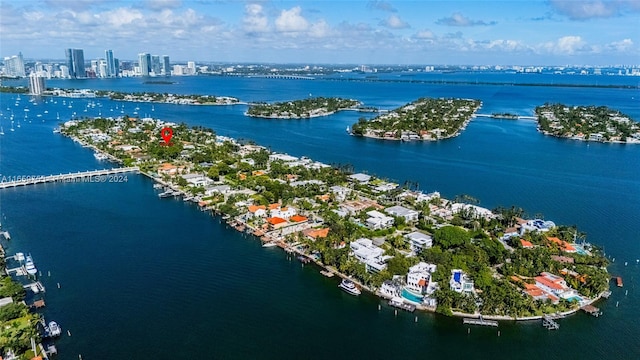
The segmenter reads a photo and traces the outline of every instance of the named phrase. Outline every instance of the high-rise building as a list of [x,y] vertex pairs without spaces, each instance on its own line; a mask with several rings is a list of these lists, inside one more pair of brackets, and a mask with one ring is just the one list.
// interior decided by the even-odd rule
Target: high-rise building
[[196,73],[196,69],[195,62],[191,61],[190,61],[188,62],[187,63],[188,74],[190,75],[195,75]]
[[98,65],[98,72],[97,72],[99,77],[104,78],[109,77],[108,70],[108,65],[106,60],[103,60],[101,59]]
[[119,77],[120,75],[120,63],[118,58],[114,58],[114,71],[115,71],[113,76],[115,77]]
[[5,70],[5,74],[9,76],[24,77],[25,75],[24,61],[21,51],[18,55],[14,55],[10,57],[4,57]]
[[168,55],[163,55],[162,58],[162,74],[166,76],[170,76],[171,75],[171,71],[169,57]]
[[115,63],[115,59],[113,55],[113,51],[111,50],[105,50],[106,63],[107,67],[107,77],[116,77],[117,75],[117,71]]
[[140,53],[139,56],[139,61],[140,75],[143,76],[149,76],[151,71],[151,55],[148,53]]
[[33,95],[42,95],[45,89],[45,81],[44,77],[39,76],[35,73],[31,73],[29,77],[29,86],[30,94]]
[[69,71],[69,77],[74,78],[85,78],[86,76],[84,57],[83,49],[66,49],[65,52],[67,64]]
[[60,65],[60,77],[63,78],[68,78],[70,77],[69,70],[68,66],[64,65]]
[[154,75],[160,75],[161,71],[160,55],[152,55],[151,58],[151,68]]

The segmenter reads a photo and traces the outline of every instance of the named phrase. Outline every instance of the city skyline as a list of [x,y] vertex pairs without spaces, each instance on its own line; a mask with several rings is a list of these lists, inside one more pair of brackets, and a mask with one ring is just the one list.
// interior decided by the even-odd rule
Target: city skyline
[[637,24],[640,13],[640,3],[632,1],[521,1],[485,2],[463,1],[446,2],[436,1],[353,1],[349,2],[285,1],[236,2],[163,0],[96,2],[75,2],[35,0],[16,4],[1,3],[0,30],[4,56],[22,52],[26,58],[61,59],[60,48],[82,48],[87,59],[105,58],[105,49],[114,49],[121,59],[138,59],[138,53],[168,54],[183,62],[188,60],[230,62],[417,64],[482,64],[595,65],[638,65],[640,54]]

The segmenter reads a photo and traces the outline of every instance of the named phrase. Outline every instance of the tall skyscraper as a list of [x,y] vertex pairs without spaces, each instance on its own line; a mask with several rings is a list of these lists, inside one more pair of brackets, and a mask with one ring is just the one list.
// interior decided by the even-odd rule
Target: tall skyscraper
[[163,55],[162,58],[162,73],[166,76],[170,76],[171,74],[170,62],[169,57],[168,55]]
[[66,57],[67,65],[69,69],[69,77],[74,78],[85,78],[86,76],[84,57],[83,49],[66,49],[65,52]]
[[42,95],[45,89],[45,81],[44,77],[39,76],[35,73],[31,73],[29,77],[29,86],[30,94],[33,95]]
[[160,75],[161,71],[160,55],[152,55],[151,58],[151,69],[155,76]]
[[115,63],[115,59],[113,55],[113,51],[111,50],[105,50],[105,54],[107,66],[107,77],[116,77],[117,75],[117,71]]
[[14,55],[10,57],[4,57],[5,71],[6,75],[11,76],[20,77],[24,77],[25,75],[24,61],[21,51],[18,55]]
[[140,72],[141,76],[149,76],[151,71],[151,55],[148,53],[140,53],[139,56],[139,62]]
[[120,63],[118,58],[114,58],[114,71],[115,69],[114,77],[119,77],[120,75]]

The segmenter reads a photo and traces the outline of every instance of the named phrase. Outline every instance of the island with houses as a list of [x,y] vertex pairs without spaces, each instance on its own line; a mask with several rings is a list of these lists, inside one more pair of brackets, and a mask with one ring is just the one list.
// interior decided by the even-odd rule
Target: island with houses
[[280,119],[295,119],[310,118],[330,115],[342,110],[355,110],[362,104],[357,100],[332,97],[331,98],[319,97],[311,98],[284,102],[278,102],[270,104],[264,103],[252,103],[247,111],[245,115],[253,117]]
[[463,130],[482,104],[479,100],[467,99],[427,98],[421,98],[417,100],[369,120],[362,118],[351,127],[351,134],[361,136],[389,140],[400,140],[404,141],[419,140],[435,141],[456,136]]
[[547,104],[535,108],[538,121],[538,130],[546,135],[584,141],[590,141],[640,144],[640,123],[619,111],[611,109],[605,106],[570,106],[563,104]]
[[[597,247],[590,244],[576,227],[563,226],[542,218],[528,218],[523,210],[514,206],[489,209],[480,206],[478,201],[469,196],[460,196],[450,201],[436,192],[427,193],[364,173],[355,173],[349,166],[333,167],[308,158],[273,152],[264,147],[218,135],[210,129],[166,122],[157,119],[124,117],[70,120],[61,125],[60,132],[103,155],[129,166],[137,166],[142,173],[156,181],[160,198],[181,197],[241,232],[252,235],[266,246],[277,246],[297,256],[301,261],[316,263],[326,276],[335,276],[342,279],[341,287],[351,294],[367,291],[389,300],[391,305],[408,310],[420,309],[450,315],[514,320],[539,319],[546,315],[562,316],[587,308],[607,293],[609,285],[608,262]],[[166,127],[173,128],[172,146],[165,146],[159,132]]]

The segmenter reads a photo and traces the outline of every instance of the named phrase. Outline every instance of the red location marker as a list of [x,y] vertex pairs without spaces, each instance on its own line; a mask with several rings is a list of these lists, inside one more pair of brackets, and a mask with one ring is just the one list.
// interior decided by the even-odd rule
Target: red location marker
[[171,128],[167,127],[166,127],[162,129],[160,133],[165,143],[165,144],[169,144],[170,141],[173,135],[173,132]]

